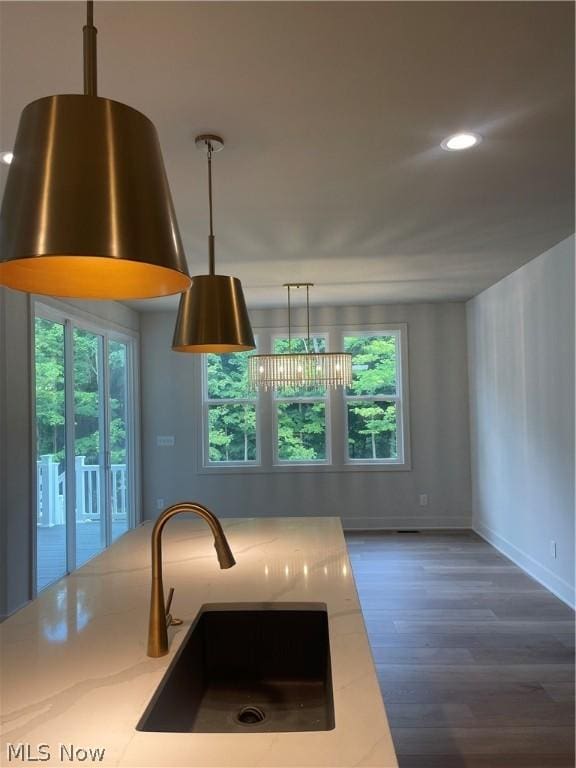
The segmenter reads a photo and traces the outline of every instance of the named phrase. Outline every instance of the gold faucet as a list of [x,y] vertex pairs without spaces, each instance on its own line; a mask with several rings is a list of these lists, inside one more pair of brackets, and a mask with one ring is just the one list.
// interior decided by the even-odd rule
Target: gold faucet
[[169,612],[174,591],[171,587],[166,606],[164,602],[164,594],[162,576],[162,552],[161,537],[164,526],[169,519],[180,513],[191,512],[197,515],[207,522],[211,529],[214,539],[214,544],[221,569],[230,568],[236,563],[220,523],[213,513],[200,504],[192,502],[181,502],[166,508],[157,519],[153,528],[151,541],[152,547],[152,579],[147,654],[151,657],[159,657],[168,653],[168,641],[167,626],[181,624],[181,620],[173,618]]

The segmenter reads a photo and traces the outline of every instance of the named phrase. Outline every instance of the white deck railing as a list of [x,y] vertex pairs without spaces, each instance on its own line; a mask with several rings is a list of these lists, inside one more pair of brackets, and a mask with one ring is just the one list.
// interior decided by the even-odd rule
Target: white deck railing
[[[65,524],[66,514],[65,498],[66,488],[66,479],[65,472],[59,473],[59,463],[53,455],[43,455],[37,462],[37,521],[39,526],[52,526]],[[100,521],[102,502],[102,468],[98,465],[86,465],[84,455],[75,458],[76,518],[77,522]],[[127,520],[128,512],[128,480],[126,464],[113,464],[110,468],[112,521]]]

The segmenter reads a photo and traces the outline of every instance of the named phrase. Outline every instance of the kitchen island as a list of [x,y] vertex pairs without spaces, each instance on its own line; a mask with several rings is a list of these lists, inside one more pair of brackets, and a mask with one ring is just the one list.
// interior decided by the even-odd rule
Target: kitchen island
[[[153,660],[146,655],[150,578],[150,523],[131,531],[82,568],[43,591],[39,597],[2,624],[1,765],[98,765],[107,766],[213,768],[293,766],[335,768],[357,766],[396,768],[397,763],[339,519],[334,517],[292,518],[232,518],[220,520],[238,564],[230,570],[219,570],[209,527],[195,517],[183,515],[167,524],[163,538],[165,585],[176,587],[171,613],[183,619],[183,625],[169,629],[170,650],[167,656]],[[238,602],[264,607],[272,603],[323,603],[328,611],[335,721],[333,730],[277,733],[161,733],[136,731],[137,724],[202,605]]]

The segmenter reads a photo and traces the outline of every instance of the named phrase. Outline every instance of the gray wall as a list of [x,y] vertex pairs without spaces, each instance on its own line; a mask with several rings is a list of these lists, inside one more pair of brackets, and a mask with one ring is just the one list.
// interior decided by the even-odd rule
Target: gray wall
[[[412,471],[360,471],[346,472],[273,470],[266,472],[227,472],[202,469],[199,453],[201,442],[201,384],[199,358],[170,350],[175,314],[169,312],[149,313],[141,316],[142,359],[141,363],[142,411],[143,505],[145,518],[155,518],[158,498],[166,504],[185,499],[201,501],[223,516],[306,515],[340,515],[349,528],[469,527],[471,521],[465,311],[463,303],[317,308],[312,314],[312,328],[318,330],[338,326],[402,322],[408,325],[409,371],[412,459]],[[286,310],[263,310],[250,313],[256,332],[260,327],[284,329]],[[174,435],[175,448],[157,447],[156,437]],[[419,507],[419,494],[429,494],[429,507]]]
[[32,527],[32,507],[31,482],[32,448],[30,373],[31,368],[29,322],[29,296],[0,288],[0,388],[1,392],[0,429],[0,530],[1,548],[0,577],[0,616],[8,613],[24,604],[30,597],[30,578]]
[[[570,604],[574,604],[574,237],[562,242],[467,303],[473,493],[473,526],[478,532]],[[553,558],[551,542],[556,542],[557,558]]]
[[[9,614],[26,603],[33,595],[32,572],[33,541],[35,521],[35,501],[33,497],[32,392],[31,372],[32,368],[31,332],[33,302],[28,295],[0,287],[0,557],[0,617]],[[61,307],[76,308],[91,318],[104,320],[132,330],[139,330],[139,313],[115,302],[69,301],[57,303]]]

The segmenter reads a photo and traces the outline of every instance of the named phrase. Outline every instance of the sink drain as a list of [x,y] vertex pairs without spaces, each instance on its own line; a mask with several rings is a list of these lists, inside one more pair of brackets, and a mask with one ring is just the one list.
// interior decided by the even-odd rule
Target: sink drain
[[246,706],[239,711],[236,717],[237,722],[243,725],[256,725],[262,722],[266,719],[266,714],[259,707],[253,706]]

